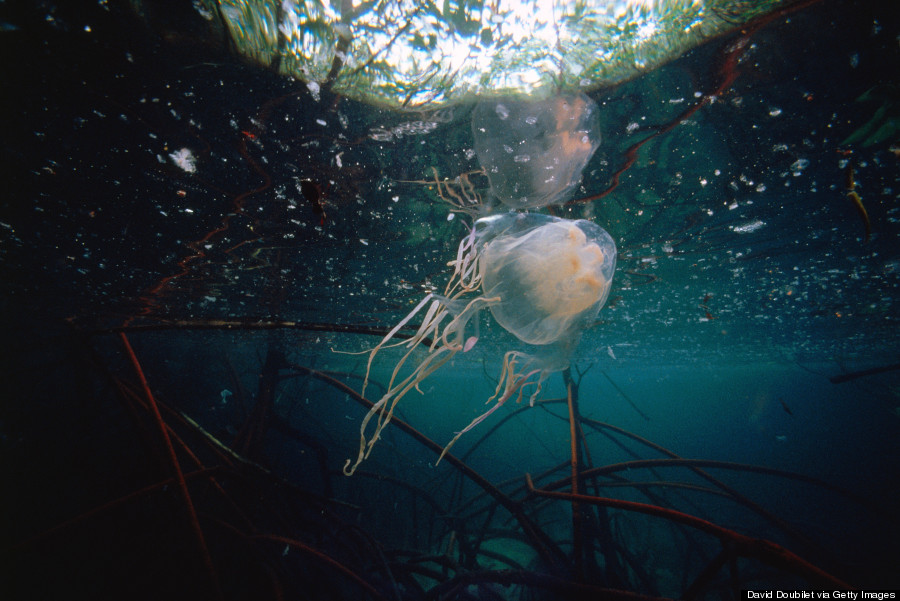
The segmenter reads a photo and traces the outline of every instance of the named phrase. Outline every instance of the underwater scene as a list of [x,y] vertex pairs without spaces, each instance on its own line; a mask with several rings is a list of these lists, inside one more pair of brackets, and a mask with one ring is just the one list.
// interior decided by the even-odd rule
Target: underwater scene
[[900,589],[900,16],[889,1],[501,0],[197,0],[190,2],[7,0],[0,2],[2,192],[0,196],[0,420],[2,599],[416,600],[741,599],[747,590]]

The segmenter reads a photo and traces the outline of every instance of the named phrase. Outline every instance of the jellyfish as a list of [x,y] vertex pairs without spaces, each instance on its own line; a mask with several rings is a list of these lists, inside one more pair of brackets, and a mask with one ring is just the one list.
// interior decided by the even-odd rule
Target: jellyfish
[[[464,435],[513,397],[521,402],[527,385],[534,388],[530,398],[532,405],[548,375],[566,368],[584,329],[593,322],[608,296],[616,259],[616,247],[610,235],[594,222],[527,213],[507,213],[478,219],[459,245],[456,258],[448,264],[455,268],[442,295],[429,293],[369,353],[363,389],[364,396],[373,360],[384,348],[405,345],[408,349],[395,366],[385,392],[361,422],[359,454],[345,463],[344,473],[350,476],[368,455],[392,417],[399,400],[459,352],[469,352],[478,342],[478,315],[487,308],[497,323],[527,346],[527,350],[512,350],[505,353],[497,390],[486,402],[493,405],[452,438],[437,461]],[[424,311],[421,325],[409,340],[394,341],[397,332]],[[417,347],[430,339],[427,352],[409,374],[400,376]]]
[[580,181],[582,171],[600,143],[598,111],[596,103],[585,94],[555,96],[539,102],[517,99],[495,99],[479,103],[471,115],[476,154],[489,179],[492,193],[504,204],[514,209],[535,208],[559,203],[565,199]]

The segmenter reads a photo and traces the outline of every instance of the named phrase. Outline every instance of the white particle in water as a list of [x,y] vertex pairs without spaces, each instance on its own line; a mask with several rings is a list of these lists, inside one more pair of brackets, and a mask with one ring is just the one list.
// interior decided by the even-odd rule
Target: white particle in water
[[320,87],[318,83],[314,81],[308,81],[307,87],[311,95],[317,103],[320,99]]
[[730,229],[736,233],[741,234],[754,232],[760,229],[766,225],[766,223],[759,219],[755,219],[739,225],[730,226]]
[[791,172],[797,175],[805,169],[809,165],[810,161],[806,159],[801,158],[792,163],[790,167]]
[[183,148],[170,154],[169,155],[170,159],[180,168],[189,173],[196,173],[196,159],[189,148]]

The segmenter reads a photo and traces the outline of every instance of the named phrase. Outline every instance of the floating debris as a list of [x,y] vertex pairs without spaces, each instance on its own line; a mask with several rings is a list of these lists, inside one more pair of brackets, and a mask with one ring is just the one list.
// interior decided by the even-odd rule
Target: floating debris
[[739,234],[743,234],[755,232],[765,226],[765,222],[759,219],[754,219],[745,223],[737,225],[729,226],[732,231]]
[[176,166],[188,173],[194,173],[197,171],[196,162],[196,158],[190,149],[186,148],[181,149],[169,154],[169,157]]

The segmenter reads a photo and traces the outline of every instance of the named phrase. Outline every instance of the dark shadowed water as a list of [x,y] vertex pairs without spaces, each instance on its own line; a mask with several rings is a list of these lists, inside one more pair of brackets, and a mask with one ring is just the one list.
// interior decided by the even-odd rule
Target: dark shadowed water
[[[442,446],[491,406],[506,352],[523,347],[485,311],[475,319],[478,339],[400,400],[392,422],[352,478],[341,473],[345,461],[356,457],[366,400],[360,397],[370,349],[426,295],[443,289],[472,217],[451,211],[454,193],[490,204],[489,186],[473,149],[470,102],[434,111],[396,112],[321,93],[233,56],[190,5],[126,7],[100,3],[0,2],[0,308],[3,330],[0,418],[2,599],[592,599],[633,593],[652,597],[730,599],[746,588],[900,588],[900,331],[900,24],[890,3],[822,1],[752,31],[724,36],[628,83],[587,93],[599,105],[601,141],[569,203],[549,210],[558,217],[590,219],[611,233],[619,253],[608,302],[584,333],[567,374],[551,373],[532,407],[514,397],[455,444],[452,457],[434,465]],[[364,397],[378,401],[406,347],[377,353]],[[579,441],[577,499],[573,499],[571,424]],[[428,358],[427,344],[414,350],[400,377]],[[527,491],[526,476],[561,499]],[[609,499],[637,502],[657,509],[618,506]]]

